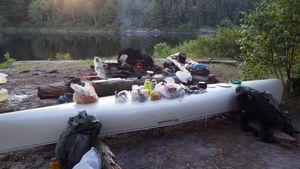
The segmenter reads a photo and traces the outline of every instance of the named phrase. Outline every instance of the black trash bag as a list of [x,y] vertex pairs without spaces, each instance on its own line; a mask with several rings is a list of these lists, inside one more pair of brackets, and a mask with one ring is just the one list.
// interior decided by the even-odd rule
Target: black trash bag
[[252,128],[247,124],[251,121],[256,122],[259,124],[261,130],[257,134],[257,130],[255,134],[260,136],[264,142],[274,142],[273,134],[270,129],[273,127],[279,129],[283,132],[293,137],[298,133],[298,132],[292,123],[290,118],[288,114],[284,111],[280,110],[279,105],[270,93],[264,92],[260,92],[256,90],[246,86],[238,86],[236,89],[237,97],[237,101],[239,108],[241,112],[241,121],[242,129],[248,131]]
[[89,151],[93,143],[100,131],[101,127],[101,123],[93,116],[87,114],[86,111],[80,111],[78,115],[74,117],[69,118],[68,125],[64,132],[61,135],[56,145],[55,150],[55,155],[60,161],[62,169],[70,169],[79,162],[82,156],[88,151]]

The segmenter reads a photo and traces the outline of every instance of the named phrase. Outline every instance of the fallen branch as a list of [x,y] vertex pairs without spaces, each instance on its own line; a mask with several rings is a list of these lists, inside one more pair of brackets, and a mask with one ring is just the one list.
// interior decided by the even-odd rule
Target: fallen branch
[[199,60],[198,63],[202,63],[207,64],[211,63],[216,64],[223,64],[234,65],[238,62],[234,60]]
[[105,169],[121,169],[121,167],[118,163],[115,156],[108,146],[104,143],[98,138],[97,138],[94,145],[97,150],[101,153],[102,157],[102,168]]
[[[278,129],[276,128],[272,128],[270,129],[273,134],[273,136],[276,142],[284,146],[285,146],[289,147],[293,145],[297,145],[299,144],[297,140],[289,135],[284,133]],[[258,131],[261,131],[261,129],[259,125],[257,123],[253,122],[249,122],[248,125],[252,128]]]
[[67,92],[73,93],[73,91],[69,85],[68,85],[64,82],[60,82],[51,84],[45,85],[43,85],[38,87],[38,92],[37,94],[40,99],[52,99],[57,98]]

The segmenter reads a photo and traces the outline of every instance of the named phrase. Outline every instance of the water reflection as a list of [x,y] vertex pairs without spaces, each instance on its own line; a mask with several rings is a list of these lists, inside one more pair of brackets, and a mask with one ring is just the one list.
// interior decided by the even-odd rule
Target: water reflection
[[68,35],[54,34],[47,35],[41,34],[0,34],[0,55],[6,52],[10,53],[12,57],[18,60],[40,60],[55,59],[61,56],[61,54],[65,55],[69,54],[71,58],[76,59],[92,58],[93,56],[108,57],[115,56],[122,48],[131,47],[139,49],[152,55],[154,45],[160,42],[166,42],[171,45],[175,45],[185,40],[191,39],[195,37],[195,35],[174,35],[150,36],[131,36],[116,34],[87,35],[79,34],[81,35],[66,34]]

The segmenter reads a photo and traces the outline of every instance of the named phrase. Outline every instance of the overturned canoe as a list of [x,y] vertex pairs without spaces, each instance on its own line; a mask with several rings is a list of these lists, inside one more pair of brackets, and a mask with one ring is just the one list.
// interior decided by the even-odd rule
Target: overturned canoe
[[[78,111],[86,110],[88,114],[93,114],[97,116],[102,124],[101,136],[159,127],[171,125],[213,116],[225,112],[237,110],[235,89],[237,85],[228,86],[230,85],[215,84],[215,88],[207,88],[207,93],[187,95],[181,99],[161,99],[157,101],[148,101],[141,103],[129,102],[121,104],[115,102],[115,96],[110,96],[99,98],[98,102],[86,105],[82,105],[71,103],[27,110],[8,113],[0,114],[0,152],[4,152],[31,147],[55,143],[66,126],[69,117],[77,115]],[[246,81],[241,84],[251,87],[260,91],[269,91],[279,103],[281,101],[282,93],[282,86],[281,81],[274,79],[265,80]]]

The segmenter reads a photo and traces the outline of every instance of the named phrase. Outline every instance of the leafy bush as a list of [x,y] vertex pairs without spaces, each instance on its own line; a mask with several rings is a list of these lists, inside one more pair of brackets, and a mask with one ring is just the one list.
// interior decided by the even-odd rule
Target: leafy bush
[[234,27],[230,28],[219,28],[216,36],[202,35],[198,36],[195,40],[185,41],[178,45],[172,48],[165,43],[160,43],[154,46],[154,56],[159,57],[165,57],[171,54],[178,52],[186,52],[190,58],[196,58],[211,57],[232,58],[236,58],[240,53],[239,47],[237,41],[240,36],[238,29],[239,28]]
[[296,53],[295,64],[292,70],[292,77],[296,78],[300,78],[300,48]]
[[0,59],[4,61],[0,62],[0,69],[5,69],[9,67],[12,63],[16,61],[15,59],[11,58],[9,53],[7,52],[2,56],[0,56],[0,58],[1,58],[3,59]]
[[180,25],[179,25],[176,30],[180,32],[186,32],[192,30],[193,30],[193,25],[190,23],[185,23]]
[[171,53],[172,55],[172,50],[171,50],[172,48],[164,42],[160,43],[159,43],[154,46],[154,57],[165,57],[170,55]]
[[232,21],[226,17],[227,18],[222,19],[219,24],[218,27],[225,28],[230,28],[234,27],[234,25]]
[[57,55],[55,56],[56,60],[71,60],[72,58],[70,54],[68,53],[59,52],[55,54]]
[[240,52],[238,42],[237,42],[240,37],[239,30],[237,27],[225,28],[221,28],[221,26],[218,30],[217,34],[214,39],[215,48],[213,51],[215,55],[215,56],[219,57],[232,58],[236,59],[240,54]]
[[[289,84],[293,71],[297,71],[297,63],[299,63],[300,45],[299,31],[300,27],[300,0],[275,0],[271,1],[267,0],[262,0],[258,6],[250,11],[245,16],[244,21],[241,27],[241,38],[239,42],[241,46],[241,57],[243,74],[249,77],[255,75],[260,76],[265,74],[266,69],[276,75],[276,77],[281,79],[283,83]],[[259,64],[262,69],[256,69]],[[257,65],[255,68],[254,65]]]

